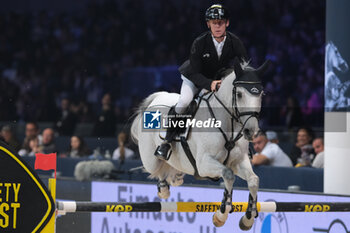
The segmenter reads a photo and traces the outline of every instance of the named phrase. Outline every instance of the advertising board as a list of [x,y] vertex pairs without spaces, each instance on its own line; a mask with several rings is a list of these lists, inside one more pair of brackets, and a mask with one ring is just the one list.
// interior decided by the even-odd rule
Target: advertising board
[[[213,213],[165,213],[154,212],[150,213],[91,213],[91,232],[94,233],[224,233],[240,231],[238,224],[243,213],[231,213],[224,227],[216,228],[212,223],[212,217]],[[290,213],[260,213],[253,226],[249,232],[256,233],[277,233],[312,232],[347,233],[350,229],[350,217],[349,213],[333,213],[329,212],[319,213],[311,213],[314,207],[310,206],[308,212]],[[106,182],[92,182],[92,195],[91,200],[95,202],[156,202],[161,201],[157,196],[157,185],[147,184],[113,183]],[[173,202],[210,201],[221,201],[224,189],[218,188],[188,187],[171,187],[171,195],[167,201]],[[260,191],[258,198],[259,202],[267,201],[290,202],[350,202],[350,197],[285,193]],[[244,190],[233,190],[233,202],[243,202],[248,200],[248,191]]]

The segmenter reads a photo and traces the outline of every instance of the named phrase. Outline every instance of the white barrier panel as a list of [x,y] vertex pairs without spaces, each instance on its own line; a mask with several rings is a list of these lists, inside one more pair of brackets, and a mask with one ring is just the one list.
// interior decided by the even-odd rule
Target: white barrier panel
[[[243,213],[236,213],[230,214],[228,219],[224,226],[220,228],[215,228],[212,223],[212,213],[155,213],[91,213],[91,233],[108,233],[112,232],[123,233],[225,233],[239,231],[238,222]],[[347,233],[350,229],[350,213],[291,213],[260,213],[252,229],[247,232],[262,233],[288,233],[300,232],[304,233],[311,232]],[[92,202],[155,202],[160,201],[157,195],[157,189],[155,185],[101,182],[92,182]],[[223,189],[217,188],[181,187],[171,187],[171,195],[168,202],[190,202],[194,201],[199,202],[204,201],[211,202],[220,201],[223,194]],[[268,201],[289,202],[350,202],[350,197],[345,197],[313,195],[267,192],[259,192],[258,200],[262,202]],[[248,201],[248,191],[234,190],[233,195],[233,201],[244,202]]]

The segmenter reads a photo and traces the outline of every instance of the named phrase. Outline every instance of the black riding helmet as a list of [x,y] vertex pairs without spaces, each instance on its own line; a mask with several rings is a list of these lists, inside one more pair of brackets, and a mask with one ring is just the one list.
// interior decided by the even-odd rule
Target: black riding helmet
[[211,6],[206,10],[205,17],[206,21],[212,20],[215,19],[224,19],[228,20],[229,18],[229,13],[228,11],[223,5],[219,4],[215,4]]

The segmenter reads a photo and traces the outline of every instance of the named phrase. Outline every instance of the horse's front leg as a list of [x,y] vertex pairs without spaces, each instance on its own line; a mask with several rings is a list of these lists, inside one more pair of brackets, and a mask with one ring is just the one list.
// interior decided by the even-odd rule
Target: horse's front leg
[[164,199],[168,199],[168,198],[170,195],[170,187],[168,183],[164,178],[163,180],[159,180],[157,186],[158,190],[158,194],[157,192],[159,198]]
[[224,196],[219,210],[214,214],[213,219],[213,224],[217,227],[223,226],[227,219],[229,214],[232,210],[232,195],[233,185],[235,178],[233,171],[229,168],[226,167],[218,161],[210,156],[203,156],[201,160],[197,161],[199,175],[203,177],[209,177],[213,178],[222,177],[224,181],[225,187]]
[[249,196],[248,205],[246,213],[241,219],[239,223],[241,230],[245,230],[246,231],[250,230],[252,226],[254,223],[254,218],[258,217],[257,204],[257,195],[259,184],[259,178],[253,171],[248,155],[247,155],[243,161],[237,166],[237,175],[241,177],[243,179],[247,181],[248,185],[249,193],[250,191]]

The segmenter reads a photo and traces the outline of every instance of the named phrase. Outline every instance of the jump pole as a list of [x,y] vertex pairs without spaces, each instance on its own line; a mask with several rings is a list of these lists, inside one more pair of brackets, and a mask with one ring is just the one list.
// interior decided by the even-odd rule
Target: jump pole
[[[133,203],[103,202],[89,202],[67,201],[63,201],[61,202],[56,202],[56,207],[59,214],[82,212],[215,212],[220,208],[221,202],[155,202]],[[327,202],[257,202],[257,208],[259,212],[350,212],[350,202],[339,202],[335,203]],[[233,202],[233,212],[246,212],[248,206],[248,202]]]

